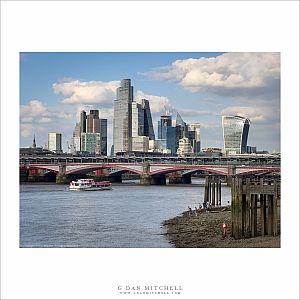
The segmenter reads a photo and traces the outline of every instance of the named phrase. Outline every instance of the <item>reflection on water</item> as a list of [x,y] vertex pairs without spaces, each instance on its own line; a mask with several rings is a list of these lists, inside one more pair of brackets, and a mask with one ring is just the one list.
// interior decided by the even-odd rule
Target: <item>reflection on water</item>
[[[25,184],[20,186],[20,247],[107,247],[117,248],[122,247],[148,248],[153,247],[173,247],[163,234],[164,230],[161,225],[162,221],[183,213],[189,205],[193,208],[203,202],[204,187],[202,179],[195,179],[192,185],[162,186],[142,186],[133,181],[128,181],[122,184],[114,184],[111,191],[91,191],[87,192],[69,191],[67,185],[43,184]],[[223,184],[222,189],[222,205],[227,204],[230,199],[230,189]]]

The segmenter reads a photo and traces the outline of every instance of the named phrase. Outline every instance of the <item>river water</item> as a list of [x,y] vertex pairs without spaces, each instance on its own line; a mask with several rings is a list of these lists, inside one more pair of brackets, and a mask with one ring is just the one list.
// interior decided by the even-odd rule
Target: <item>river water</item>
[[[69,191],[68,185],[44,184],[21,184],[20,189],[20,247],[79,247],[88,248],[92,247],[109,248],[153,248],[172,247],[163,233],[165,233],[162,222],[178,215],[187,210],[189,206],[193,208],[203,202],[204,192],[203,180],[199,179],[193,179],[193,185],[142,186],[134,181],[127,181],[121,184],[113,184],[113,189],[108,191]],[[222,184],[222,205],[227,205],[230,200],[230,189]]]

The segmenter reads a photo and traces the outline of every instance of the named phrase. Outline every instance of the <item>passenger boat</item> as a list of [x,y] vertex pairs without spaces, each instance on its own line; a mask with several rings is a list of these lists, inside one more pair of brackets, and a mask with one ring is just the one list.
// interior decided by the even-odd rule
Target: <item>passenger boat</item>
[[89,191],[106,190],[110,190],[111,188],[111,183],[108,181],[96,182],[92,179],[79,179],[75,181],[71,181],[70,184],[69,189],[75,191]]

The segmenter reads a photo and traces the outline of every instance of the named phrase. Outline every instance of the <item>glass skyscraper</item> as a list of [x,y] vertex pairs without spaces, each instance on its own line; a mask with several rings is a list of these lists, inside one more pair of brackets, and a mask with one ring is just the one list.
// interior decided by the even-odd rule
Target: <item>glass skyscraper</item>
[[168,115],[163,115],[159,121],[158,122],[158,140],[166,140],[166,148],[170,150],[172,154],[176,154],[177,149],[176,144],[176,127],[172,127],[172,117]]
[[117,90],[117,94],[116,99],[114,102],[114,113],[113,136],[114,154],[121,152],[125,152],[127,153],[132,151],[132,119],[131,115],[132,113],[132,109],[131,105],[133,101],[133,86],[131,86],[131,79],[124,79],[121,82],[121,86]]
[[241,154],[246,152],[247,148],[247,141],[250,124],[250,119],[239,116],[222,116],[223,135],[224,143],[224,150],[226,155],[235,154]]
[[153,125],[151,113],[149,102],[147,99],[142,99],[141,102],[142,100],[141,106],[143,110],[144,116],[143,120],[144,124],[144,131],[143,135],[149,137],[149,140],[155,140],[155,137]]

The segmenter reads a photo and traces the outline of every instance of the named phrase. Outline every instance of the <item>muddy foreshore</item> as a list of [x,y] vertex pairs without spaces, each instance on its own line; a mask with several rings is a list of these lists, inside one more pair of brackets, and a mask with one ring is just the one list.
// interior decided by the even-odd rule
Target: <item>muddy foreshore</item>
[[[196,216],[194,211],[190,217],[187,211],[182,214],[182,215],[163,222],[163,225],[166,230],[166,235],[172,244],[179,248],[280,248],[280,235],[275,237],[269,236],[257,236],[259,237],[236,240],[231,237],[230,225],[231,223],[231,212],[229,207],[207,212],[204,210],[198,211]],[[229,225],[225,238],[221,229],[221,223],[225,223]]]

